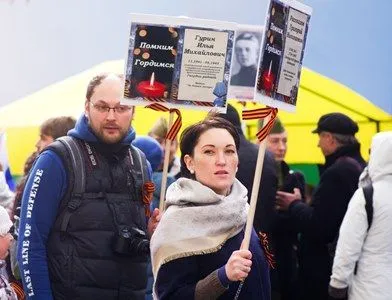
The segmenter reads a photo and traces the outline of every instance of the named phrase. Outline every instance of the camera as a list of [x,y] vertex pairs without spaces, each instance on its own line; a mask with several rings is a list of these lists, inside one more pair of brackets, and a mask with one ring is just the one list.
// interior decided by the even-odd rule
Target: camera
[[120,230],[118,235],[114,239],[113,249],[116,253],[126,255],[136,254],[137,255],[149,255],[150,251],[150,243],[144,231],[138,228],[134,227],[125,227]]
[[282,186],[279,190],[286,192],[293,193],[294,188],[299,188],[301,192],[301,195],[304,196],[305,179],[304,178],[303,174],[299,172],[290,170],[289,174],[285,177],[284,182]]

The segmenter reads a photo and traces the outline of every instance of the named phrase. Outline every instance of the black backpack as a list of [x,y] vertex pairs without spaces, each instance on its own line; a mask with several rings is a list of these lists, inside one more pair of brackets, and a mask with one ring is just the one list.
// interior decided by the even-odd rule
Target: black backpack
[[[83,154],[81,147],[74,137],[66,136],[57,139],[56,142],[52,143],[48,148],[57,153],[63,160],[65,167],[69,172],[69,181],[68,188],[63,199],[73,198],[67,202],[61,201],[59,212],[66,209],[61,225],[61,231],[65,232],[70,218],[74,211],[80,206],[81,202],[74,200],[78,197],[69,197],[72,195],[82,195],[85,191],[85,181],[86,173],[84,160],[86,159]],[[131,171],[135,181],[136,190],[141,190],[143,184],[149,180],[149,174],[147,162],[144,153],[139,149],[130,144],[131,161],[134,167]],[[66,158],[68,154],[69,160],[68,162]]]

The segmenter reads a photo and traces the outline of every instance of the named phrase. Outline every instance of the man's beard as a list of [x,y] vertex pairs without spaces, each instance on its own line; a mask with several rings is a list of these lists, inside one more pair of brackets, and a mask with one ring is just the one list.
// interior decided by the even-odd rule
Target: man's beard
[[97,128],[93,125],[90,122],[90,127],[98,139],[107,144],[115,144],[121,142],[126,136],[128,134],[129,128],[121,128],[117,129],[118,133],[119,134],[113,135],[105,134],[105,130],[103,125],[98,128]]

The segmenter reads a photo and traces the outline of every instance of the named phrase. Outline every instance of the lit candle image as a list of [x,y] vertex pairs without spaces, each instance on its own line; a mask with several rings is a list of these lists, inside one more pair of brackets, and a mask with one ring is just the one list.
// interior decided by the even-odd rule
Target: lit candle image
[[273,73],[271,72],[272,64],[272,60],[271,60],[268,71],[266,70],[263,72],[262,77],[263,88],[268,96],[269,95],[270,95],[273,89],[275,77]]
[[157,81],[155,81],[155,73],[153,72],[149,81],[148,80],[142,81],[137,85],[137,90],[142,96],[147,97],[155,98],[159,98],[164,96],[165,89],[165,85]]

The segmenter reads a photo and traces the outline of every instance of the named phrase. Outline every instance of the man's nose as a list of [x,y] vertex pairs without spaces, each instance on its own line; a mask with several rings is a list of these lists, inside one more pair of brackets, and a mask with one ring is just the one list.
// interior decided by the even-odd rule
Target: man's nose
[[110,120],[114,120],[115,118],[115,109],[111,108],[107,114],[106,118]]

